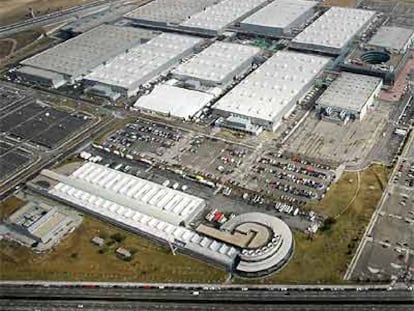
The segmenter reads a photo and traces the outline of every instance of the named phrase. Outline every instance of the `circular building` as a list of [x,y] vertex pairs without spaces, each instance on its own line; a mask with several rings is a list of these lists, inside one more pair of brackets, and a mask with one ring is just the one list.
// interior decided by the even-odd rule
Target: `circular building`
[[293,253],[294,247],[294,242],[292,232],[285,222],[276,217],[261,213],[254,212],[244,214],[237,216],[230,220],[221,227],[221,231],[225,231],[231,236],[232,244],[240,248],[239,260],[235,263],[234,270],[236,274],[245,277],[259,277],[264,276],[281,269],[288,261]]

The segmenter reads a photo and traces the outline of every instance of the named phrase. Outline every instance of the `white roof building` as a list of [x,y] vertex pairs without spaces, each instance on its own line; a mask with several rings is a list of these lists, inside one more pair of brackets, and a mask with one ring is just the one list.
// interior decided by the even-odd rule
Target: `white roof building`
[[351,113],[355,115],[363,117],[366,111],[366,106],[371,104],[374,98],[378,93],[382,86],[382,80],[381,78],[345,72],[342,72],[340,76],[336,78],[323,94],[319,98],[317,101],[317,109],[330,107],[333,111],[342,111]]
[[165,221],[172,224],[177,225],[190,222],[203,211],[206,204],[204,200],[188,194],[168,188],[158,184],[96,164],[88,162],[75,171],[69,176],[57,175],[50,171],[46,171],[52,178],[57,180],[66,186],[86,191],[91,195],[114,202],[123,207],[115,210],[118,211],[127,208]]
[[274,36],[286,34],[294,27],[299,25],[305,21],[309,16],[313,14],[313,9],[317,3],[316,1],[295,0],[278,0],[269,4],[241,22],[240,27],[245,30],[267,35],[274,35]]
[[325,13],[292,40],[292,47],[318,51],[335,54],[339,54],[354,37],[356,35],[372,20],[376,13],[375,11],[371,11],[358,9],[337,7],[332,7]]
[[195,79],[209,85],[215,85],[227,83],[233,80],[235,76],[249,68],[252,63],[255,56],[259,54],[260,49],[255,47],[217,41],[208,47],[188,61],[178,66],[171,72],[175,77],[182,80]]
[[220,1],[221,0],[202,0],[204,1],[196,0],[154,0],[149,3],[139,7],[123,16],[143,24],[165,25],[178,24],[189,18],[192,15],[203,10],[203,9]]
[[94,69],[90,74],[85,77],[86,80],[108,85],[126,92],[127,96],[131,96],[136,94],[142,84],[146,83],[162,72],[168,69],[182,58],[193,52],[195,48],[203,43],[203,39],[190,36],[180,35],[168,33],[164,33],[143,44],[131,49],[123,54],[119,55],[106,63]]
[[223,0],[217,4],[208,7],[204,10],[191,16],[190,18],[180,24],[181,27],[214,35],[223,31],[228,26],[246,17],[268,1],[266,0]]
[[217,102],[214,106],[216,110],[230,114],[250,118],[253,124],[260,125],[269,130],[274,130],[277,126],[281,118],[287,114],[295,107],[296,101],[313,80],[329,62],[330,58],[287,51],[280,51],[275,54]]
[[150,94],[140,97],[134,105],[134,109],[139,109],[157,112],[177,117],[186,119],[193,116],[211,101],[215,98],[213,95],[193,90],[190,90],[173,86],[162,84],[164,85],[157,85]]
[[368,43],[369,45],[377,47],[385,48],[393,52],[400,53],[405,53],[408,48],[413,45],[414,39],[414,30],[405,28],[397,27],[382,26],[378,30]]
[[21,62],[24,65],[59,73],[69,77],[74,80],[78,79],[82,75],[86,74],[91,70],[111,58],[128,49],[141,43],[142,39],[153,36],[150,31],[128,27],[120,27],[104,24],[64,42],[31,57]]
[[97,216],[111,221],[164,243],[171,243],[184,250],[197,256],[225,267],[230,270],[236,257],[240,251],[232,246],[201,235],[181,225],[183,221],[191,221],[193,213],[201,212],[204,205],[204,200],[195,197],[157,184],[92,163],[86,163],[70,176],[65,176],[46,170],[42,171],[42,175],[60,181],[49,192],[49,193]]

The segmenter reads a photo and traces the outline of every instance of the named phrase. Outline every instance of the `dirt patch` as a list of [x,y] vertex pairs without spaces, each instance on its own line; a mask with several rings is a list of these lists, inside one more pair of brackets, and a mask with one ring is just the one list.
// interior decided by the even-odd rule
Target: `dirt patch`
[[46,0],[0,0],[0,25],[5,25],[17,22],[26,19],[30,18],[30,10],[31,8],[36,16],[42,15],[63,9],[77,5],[84,4],[95,0],[52,0],[54,1]]
[[0,39],[0,60],[6,57],[11,54],[14,50],[16,45],[16,41],[10,38],[5,38],[7,39]]
[[16,197],[13,196],[4,201],[0,202],[0,219],[5,219],[15,212],[15,211],[26,203],[26,202]]
[[[45,280],[77,280],[151,282],[224,282],[226,274],[222,271],[190,257],[178,254],[174,256],[169,250],[135,234],[127,232],[93,218],[86,216],[79,228],[63,241],[53,250],[44,254],[36,254],[27,248],[8,241],[0,241],[0,260],[2,267],[0,271],[0,279]],[[133,253],[132,259],[127,261],[116,256],[115,251],[119,247],[124,247]],[[105,239],[105,245],[98,247],[89,241],[95,236],[99,236]]]

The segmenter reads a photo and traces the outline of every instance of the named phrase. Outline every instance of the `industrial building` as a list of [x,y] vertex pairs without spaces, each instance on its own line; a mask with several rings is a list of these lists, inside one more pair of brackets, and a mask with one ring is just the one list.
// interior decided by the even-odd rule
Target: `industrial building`
[[39,251],[49,249],[58,243],[63,237],[80,224],[81,220],[79,216],[70,215],[55,207],[50,207],[40,203],[28,202],[16,211],[7,219],[5,223],[11,237],[22,244],[28,246],[33,246]]
[[193,90],[163,84],[161,85],[157,85],[150,94],[140,97],[134,105],[133,109],[160,113],[166,115],[186,119],[193,117],[193,116],[214,99],[213,95]]
[[180,59],[191,54],[204,43],[203,39],[190,36],[168,33],[164,33],[147,42],[131,49],[94,69],[91,73],[86,76],[85,79],[87,85],[108,86],[114,91],[128,97],[135,95],[139,90],[141,85],[146,83],[163,72],[171,68],[171,66],[179,62]]
[[117,203],[124,207],[117,209],[113,208],[112,210],[121,213],[121,211],[133,210],[159,219],[175,225],[185,225],[189,223],[202,212],[205,206],[204,200],[185,193],[168,188],[128,174],[122,173],[104,166],[88,162],[75,171],[69,176],[60,175],[50,171],[46,171],[42,173],[44,175],[60,182],[54,189],[57,191],[72,193],[69,189],[81,189],[87,192],[91,195]]
[[30,83],[37,84],[41,86],[53,88],[58,88],[66,84],[67,82],[62,74],[57,73],[52,71],[45,70],[38,68],[27,66],[23,66],[16,69],[14,72],[16,76],[23,81]]
[[378,30],[368,43],[368,45],[373,47],[385,49],[391,53],[400,54],[406,53],[409,48],[413,46],[414,40],[414,30],[399,27],[381,26]]
[[176,26],[183,22],[195,13],[202,11],[206,8],[219,2],[221,0],[202,0],[204,1],[196,0],[155,0],[138,8],[124,15],[127,18],[138,24],[142,25],[160,27]]
[[375,11],[371,11],[358,9],[337,7],[332,7],[325,13],[293,39],[291,43],[292,48],[315,51],[332,54],[340,54],[343,50],[352,40],[356,36],[367,26],[374,17],[376,13]]
[[[61,74],[66,81],[71,82],[79,79],[84,75],[88,73],[94,68],[128,49],[139,44],[153,36],[152,32],[129,27],[119,27],[105,24],[95,28],[72,39],[66,41],[21,62],[22,65],[39,69],[36,73],[33,69],[30,74],[35,82],[44,83],[45,79],[51,85],[57,86],[55,79],[50,72]],[[18,71],[25,74],[30,69],[25,68]],[[39,77],[38,82],[36,77]]]
[[190,18],[180,24],[180,28],[199,33],[209,35],[215,35],[224,33],[225,28],[245,18],[259,9],[264,5],[268,3],[268,0],[223,0],[215,5],[209,6],[204,10],[191,16]]
[[382,79],[380,78],[344,72],[336,78],[324,93],[320,97],[316,103],[316,110],[322,117],[334,120],[340,120],[346,123],[347,121],[357,119],[362,120],[366,114],[369,108],[373,103],[380,91],[382,86]]
[[294,251],[294,242],[292,233],[289,227],[280,219],[266,214],[254,212],[239,215],[231,219],[222,225],[219,230],[205,225],[201,225],[197,228],[197,232],[236,247],[240,249],[239,261],[234,268],[236,274],[246,277],[255,277],[264,276],[281,269],[287,263]]
[[184,81],[191,80],[196,80],[207,86],[224,86],[234,81],[235,78],[248,70],[251,66],[254,60],[254,57],[260,53],[260,49],[255,47],[217,41],[195,56],[188,61],[180,65],[171,72],[174,78]]
[[205,204],[204,200],[195,197],[127,174],[92,163],[86,163],[76,170],[69,176],[62,175],[48,170],[42,171],[42,175],[58,182],[49,191],[49,195],[69,203],[75,207],[126,228],[178,249],[183,252],[220,266],[228,270],[232,270],[239,252],[237,248],[227,244],[207,237],[185,227],[192,220],[194,216],[202,211]]
[[[299,53],[288,51],[280,51],[275,54],[223,97],[214,105],[215,112],[221,116],[227,118],[233,116],[237,116],[241,120],[245,120],[245,124],[253,124],[267,130],[274,131],[283,117],[287,116],[295,107],[297,101],[310,86],[315,78],[325,67],[329,63],[330,58]],[[244,127],[239,120],[239,125],[233,129],[242,131]]]
[[285,36],[290,34],[295,28],[300,26],[306,22],[314,13],[314,8],[317,4],[317,1],[294,0],[279,0],[271,3],[247,18],[240,23],[240,28],[249,32],[270,36]]

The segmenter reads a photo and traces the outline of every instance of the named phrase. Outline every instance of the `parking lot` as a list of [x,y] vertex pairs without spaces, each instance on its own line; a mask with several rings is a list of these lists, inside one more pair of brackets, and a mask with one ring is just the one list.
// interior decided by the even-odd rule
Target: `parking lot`
[[190,142],[188,147],[183,150],[176,158],[182,165],[202,173],[215,179],[223,176],[232,174],[238,168],[243,164],[244,158],[250,156],[252,152],[250,149],[215,138],[204,136],[195,136]]
[[119,153],[128,154],[132,156],[139,155],[146,155],[152,157],[158,157],[165,156],[170,150],[173,147],[185,137],[188,133],[178,129],[176,129],[166,125],[142,119],[137,119],[137,120],[126,125],[125,127],[118,130],[105,139],[102,145],[104,148],[115,151],[115,154]]
[[414,142],[411,145],[402,156],[402,158],[397,164],[396,171],[392,178],[384,200],[372,229],[368,233],[363,250],[359,258],[352,276],[353,279],[370,280],[389,280],[395,278],[412,282],[414,279],[414,160],[413,156],[414,152]]
[[6,142],[0,141],[0,182],[5,180],[18,170],[22,169],[31,163],[33,159],[30,154],[20,149],[14,148],[13,145]]
[[0,86],[0,112],[4,113],[8,109],[24,98],[24,96],[20,94],[15,90],[11,88],[3,87],[5,86]]
[[[414,124],[414,99],[412,96],[411,99],[407,104],[404,109],[400,117],[398,124],[403,127],[408,127]],[[414,96],[414,92],[413,90],[413,94]]]
[[358,163],[364,160],[382,133],[387,123],[387,117],[391,109],[389,106],[377,106],[368,112],[366,117],[360,121],[356,120],[345,125],[323,120],[319,120],[315,115],[310,115],[298,128],[287,141],[284,147],[288,152],[301,155],[308,158],[337,163]]
[[335,180],[335,175],[331,167],[315,163],[294,157],[290,158],[280,153],[268,152],[259,158],[249,171],[247,178],[244,179],[243,184],[247,187],[266,192],[266,194],[296,205],[300,205],[312,200],[318,200],[323,198],[330,185]]
[[189,131],[175,128],[159,123],[142,119],[137,120],[116,131],[106,138],[102,145],[103,149],[125,157],[132,158],[139,156],[154,158],[161,162],[166,162],[184,169],[188,169],[214,179],[219,179],[225,176],[229,176],[237,171],[244,163],[244,159],[247,158],[252,154],[252,150],[247,147],[226,141],[226,140]]
[[[234,191],[230,191],[226,188],[217,187],[212,184],[209,185],[201,183],[192,175],[173,171],[164,166],[159,167],[140,161],[135,161],[125,158],[121,158],[113,153],[109,153],[99,149],[91,148],[89,152],[95,155],[99,155],[102,159],[99,164],[104,165],[123,172],[169,187],[173,189],[191,194],[204,199],[207,201],[208,210],[212,210],[216,209],[228,215],[233,213],[237,214],[256,211],[267,213],[278,217],[284,220],[293,228],[304,231],[310,227],[312,223],[311,218],[308,213],[294,214],[293,206],[291,211],[284,210],[276,209],[273,202],[271,203],[259,198],[259,196]],[[195,225],[204,220],[201,218],[196,221]],[[285,204],[286,208],[289,206]]]
[[0,131],[6,133],[13,138],[15,138],[19,141],[27,141],[49,148],[54,149],[65,140],[72,135],[87,125],[91,117],[79,112],[71,112],[55,109],[44,104],[31,102],[23,105],[20,105],[11,111],[4,114],[0,119]]

